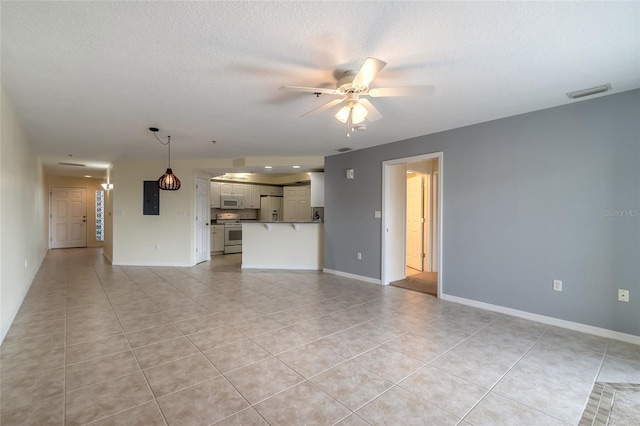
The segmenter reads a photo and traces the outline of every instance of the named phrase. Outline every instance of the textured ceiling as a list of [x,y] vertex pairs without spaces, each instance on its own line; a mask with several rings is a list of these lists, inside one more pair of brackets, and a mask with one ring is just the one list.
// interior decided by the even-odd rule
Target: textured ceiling
[[[146,128],[159,126],[161,135],[171,134],[173,159],[305,156],[331,156],[342,146],[357,149],[573,102],[564,92],[610,83],[615,93],[640,87],[640,3],[542,2],[180,2],[1,2],[2,83],[40,157],[51,173],[72,174],[80,171],[53,167],[60,161],[105,165],[117,159],[164,159],[166,151]],[[329,95],[280,92],[280,85],[334,86],[337,74],[358,67],[368,55],[389,62],[371,86],[436,85],[436,94],[428,98],[372,98],[384,119],[368,124],[368,130],[346,138],[346,126],[336,121],[330,111],[302,119],[297,117],[332,99]]]

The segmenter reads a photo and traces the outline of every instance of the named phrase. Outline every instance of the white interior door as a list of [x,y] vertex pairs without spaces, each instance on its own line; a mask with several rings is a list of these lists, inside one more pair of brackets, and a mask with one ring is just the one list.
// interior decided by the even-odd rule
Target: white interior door
[[433,171],[432,175],[431,184],[431,236],[431,270],[433,272],[438,272],[438,267],[440,260],[439,258],[440,254],[440,233],[439,231],[440,227],[439,223],[440,219],[439,213],[440,209],[439,188],[440,183],[439,180],[439,171]]
[[66,187],[52,187],[50,192],[51,220],[51,249],[64,248],[87,247],[86,232],[86,188]]
[[209,181],[203,178],[197,177],[196,180],[196,227],[196,263],[200,263],[206,261],[210,258],[210,240],[209,223],[210,209],[209,194],[210,188]]
[[424,220],[423,215],[423,178],[421,174],[417,174],[407,178],[407,197],[406,201],[407,205],[406,230],[406,263],[409,267],[423,272],[423,224]]
[[405,230],[406,226],[406,164],[402,164],[384,164],[383,168],[384,178],[384,191],[383,240],[383,284],[387,285],[391,282],[406,278],[406,247],[405,242],[406,234]]

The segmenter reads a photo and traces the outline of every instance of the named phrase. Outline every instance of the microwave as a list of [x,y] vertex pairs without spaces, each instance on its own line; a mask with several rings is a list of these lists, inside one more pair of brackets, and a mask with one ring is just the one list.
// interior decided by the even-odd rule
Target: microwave
[[220,209],[243,209],[243,197],[241,196],[222,195],[220,199]]

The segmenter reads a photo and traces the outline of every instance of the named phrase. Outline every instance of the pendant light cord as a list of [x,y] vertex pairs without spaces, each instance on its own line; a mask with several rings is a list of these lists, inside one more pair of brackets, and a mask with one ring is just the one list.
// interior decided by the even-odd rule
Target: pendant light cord
[[168,145],[168,166],[170,169],[170,146],[171,136],[167,136],[167,141],[166,143],[159,139],[155,131],[153,133],[156,138],[160,144],[161,143],[163,145]]

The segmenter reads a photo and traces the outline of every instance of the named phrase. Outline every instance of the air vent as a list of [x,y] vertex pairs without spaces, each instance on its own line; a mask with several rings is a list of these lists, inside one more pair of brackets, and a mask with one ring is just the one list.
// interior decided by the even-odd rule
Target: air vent
[[576,99],[597,94],[609,91],[611,87],[610,83],[608,83],[603,85],[594,87],[566,93],[567,96],[572,99]]
[[351,148],[345,147],[344,148],[336,149],[337,152],[347,152],[352,150]]
[[82,167],[86,167],[86,165],[84,164],[74,163],[62,162],[58,162],[59,165],[66,166]]

